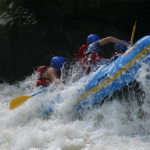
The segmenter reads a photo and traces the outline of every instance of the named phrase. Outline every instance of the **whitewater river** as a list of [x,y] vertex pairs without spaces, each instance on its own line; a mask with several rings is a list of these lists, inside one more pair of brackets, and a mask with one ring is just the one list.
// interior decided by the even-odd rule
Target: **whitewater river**
[[[40,89],[35,87],[36,72],[24,80],[11,85],[7,83],[0,84],[0,150],[150,150],[150,78],[149,66],[143,64],[143,66],[136,76],[137,81],[141,83],[140,88],[144,91],[145,95],[139,94],[133,90],[126,92],[126,94],[120,98],[115,97],[112,101],[105,102],[101,107],[97,107],[87,111],[79,112],[72,112],[72,108],[76,101],[76,93],[79,85],[84,87],[88,78],[86,77],[77,84],[73,84],[73,78],[75,78],[74,71],[72,72],[71,77],[67,80],[69,81],[64,90],[50,86],[48,90],[29,99],[19,107],[12,110],[9,110],[11,100],[22,95],[30,95],[39,91]],[[52,100],[56,99],[59,96],[65,99],[64,103],[57,107],[57,111],[52,114],[50,119],[44,115],[43,106]]]

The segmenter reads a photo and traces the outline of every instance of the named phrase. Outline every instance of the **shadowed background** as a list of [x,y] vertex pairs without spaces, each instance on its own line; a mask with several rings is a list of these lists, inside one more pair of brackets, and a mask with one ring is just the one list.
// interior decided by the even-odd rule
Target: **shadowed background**
[[[146,35],[150,34],[149,22],[150,6],[150,2],[141,0],[137,1],[124,1],[92,0],[53,0],[49,1],[31,0],[0,0],[0,71],[0,81],[2,84],[4,79],[7,82],[12,83],[15,81],[21,80],[34,72],[38,66],[45,65],[49,66],[50,59],[57,55],[65,57],[69,63],[75,62],[75,56],[81,45],[86,43],[86,37],[90,34],[94,33],[99,35],[102,38],[109,36],[113,36],[120,39],[130,41],[132,30],[135,22],[137,19],[137,24],[134,38],[134,42]],[[114,50],[114,44],[111,43],[104,47],[107,51],[104,56],[109,59],[112,55]]]

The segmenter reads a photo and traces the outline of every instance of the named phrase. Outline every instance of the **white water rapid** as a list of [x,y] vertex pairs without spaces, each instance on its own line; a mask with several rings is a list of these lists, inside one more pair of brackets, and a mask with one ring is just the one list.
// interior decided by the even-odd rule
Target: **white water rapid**
[[[76,100],[76,93],[79,85],[83,87],[88,77],[84,77],[83,81],[78,84],[74,84],[75,76],[80,75],[75,68],[72,69],[71,78],[67,81],[69,81],[64,90],[57,88],[52,92],[53,86],[49,86],[49,90],[30,98],[22,105],[12,110],[9,110],[9,106],[12,99],[24,95],[30,95],[39,91],[40,89],[35,87],[36,72],[22,81],[12,85],[6,83],[0,84],[0,150],[150,150],[150,73],[148,65],[143,65],[142,67],[136,75],[136,78],[145,94],[145,97],[133,90],[122,96],[122,98],[116,97],[111,101],[106,102],[101,106],[92,109],[88,111],[74,113],[71,111]],[[43,105],[52,100],[56,99],[58,95],[62,97],[68,97],[66,101],[59,107],[56,112],[52,114],[50,119],[47,119],[43,114]]]

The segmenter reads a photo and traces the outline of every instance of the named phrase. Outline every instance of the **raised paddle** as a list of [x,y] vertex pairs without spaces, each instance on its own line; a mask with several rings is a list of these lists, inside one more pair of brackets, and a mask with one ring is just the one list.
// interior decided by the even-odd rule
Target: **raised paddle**
[[25,96],[25,95],[18,97],[12,100],[10,104],[10,110],[12,110],[20,106],[24,103],[30,98],[34,96],[47,90],[47,88],[44,89],[36,93],[29,96]]
[[135,32],[136,26],[136,22],[138,21],[136,21],[133,28],[131,38],[131,47],[133,44],[133,40]]

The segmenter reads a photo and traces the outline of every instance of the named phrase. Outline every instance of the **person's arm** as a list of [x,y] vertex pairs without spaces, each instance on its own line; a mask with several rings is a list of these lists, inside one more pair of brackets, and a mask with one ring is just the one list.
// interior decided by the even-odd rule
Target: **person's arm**
[[101,46],[109,43],[109,42],[113,42],[113,43],[122,45],[126,47],[127,47],[131,46],[129,44],[122,41],[114,37],[110,36],[105,38],[104,38],[99,41],[99,43]]

